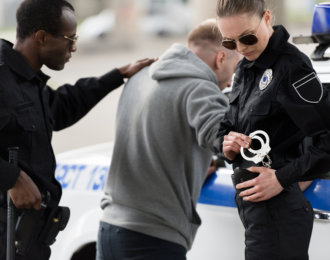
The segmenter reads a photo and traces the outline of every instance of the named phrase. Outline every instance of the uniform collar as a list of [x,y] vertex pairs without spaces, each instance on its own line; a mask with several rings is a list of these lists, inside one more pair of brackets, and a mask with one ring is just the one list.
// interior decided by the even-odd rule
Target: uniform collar
[[43,73],[41,70],[37,72],[33,71],[31,68],[24,59],[18,52],[13,49],[13,44],[10,42],[6,40],[2,39],[0,39],[0,63],[5,63],[12,70],[17,74],[29,81],[35,78],[39,79],[40,81],[47,82],[47,81],[50,77]]
[[284,46],[287,42],[290,36],[286,29],[281,25],[273,26],[274,32],[270,39],[266,48],[263,53],[259,56],[257,60],[251,62],[244,58],[243,61],[243,66],[246,68],[250,68],[254,66],[263,69],[271,68],[276,61],[278,57],[284,50]]

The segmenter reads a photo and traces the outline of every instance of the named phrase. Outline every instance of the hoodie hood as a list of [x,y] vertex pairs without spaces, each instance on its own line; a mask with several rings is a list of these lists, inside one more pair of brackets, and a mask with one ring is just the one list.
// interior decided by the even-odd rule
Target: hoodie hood
[[149,73],[152,78],[153,79],[158,81],[167,79],[180,78],[186,77],[203,79],[214,82],[217,86],[218,82],[216,75],[209,66],[196,55],[188,48],[181,44],[175,43],[154,63],[150,67]]

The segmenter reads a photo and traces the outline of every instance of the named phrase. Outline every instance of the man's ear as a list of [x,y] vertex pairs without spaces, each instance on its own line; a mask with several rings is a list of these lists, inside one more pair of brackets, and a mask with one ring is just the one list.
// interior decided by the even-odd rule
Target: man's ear
[[225,62],[226,57],[226,53],[223,51],[218,51],[216,55],[215,66],[216,69],[219,69],[222,65],[223,67],[223,63]]
[[267,25],[270,26],[271,26],[271,21],[272,23],[271,18],[271,11],[268,9],[267,9],[264,14],[265,20]]
[[38,31],[34,34],[34,38],[36,42],[40,45],[45,45],[47,42],[49,37],[48,33],[44,30],[40,30]]

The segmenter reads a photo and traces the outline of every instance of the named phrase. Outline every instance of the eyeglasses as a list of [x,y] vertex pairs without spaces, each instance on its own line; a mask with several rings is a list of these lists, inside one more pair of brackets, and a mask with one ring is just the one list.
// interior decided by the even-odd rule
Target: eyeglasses
[[[263,15],[256,30],[256,33],[254,34],[247,34],[239,37],[238,40],[241,43],[245,45],[253,45],[257,43],[258,41],[257,34],[259,30],[261,22],[262,22],[264,16]],[[237,47],[236,40],[232,39],[224,39],[222,42],[222,46],[230,50],[235,50]]]
[[72,44],[76,44],[77,40],[78,40],[79,36],[75,35],[74,36],[70,36],[62,35],[63,37],[64,38],[72,42]]
[[76,44],[77,40],[78,40],[79,36],[76,35],[70,36],[59,34],[52,34],[53,36],[58,37],[62,37],[67,40],[69,40],[72,45],[75,44]]

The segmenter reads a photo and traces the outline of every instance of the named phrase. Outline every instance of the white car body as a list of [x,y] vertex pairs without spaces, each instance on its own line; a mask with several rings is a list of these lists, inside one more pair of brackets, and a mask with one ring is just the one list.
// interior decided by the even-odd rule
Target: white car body
[[[112,142],[60,154],[57,158],[58,162],[56,176],[63,186],[63,196],[60,204],[71,207],[71,217],[67,228],[58,234],[57,241],[52,248],[52,260],[89,259],[94,259],[96,241],[101,210],[99,206],[100,199],[103,195],[103,190],[113,147]],[[238,216],[233,197],[234,193],[230,177],[231,169],[220,168],[213,176],[209,177],[203,188],[197,209],[202,219],[202,225],[198,232],[192,249],[188,254],[188,260],[197,260],[206,259],[210,260],[227,259],[237,260],[244,259],[244,230]],[[330,220],[315,220],[310,250],[310,260],[324,260],[330,253],[330,247],[327,246],[330,239]],[[327,200],[327,206],[329,206],[330,181],[324,180],[317,180],[307,191],[315,197]],[[88,253],[82,251],[84,256],[73,258],[74,253],[80,252],[85,249]]]

